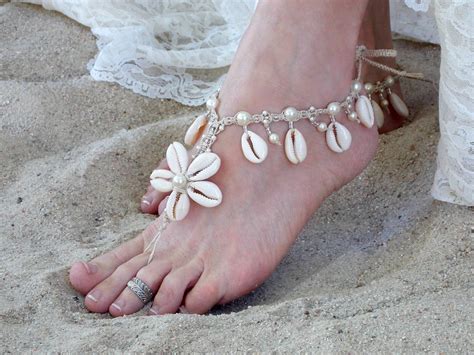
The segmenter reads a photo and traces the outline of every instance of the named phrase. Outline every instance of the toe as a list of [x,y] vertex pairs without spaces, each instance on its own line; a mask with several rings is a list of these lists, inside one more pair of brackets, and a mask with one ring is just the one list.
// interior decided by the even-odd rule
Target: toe
[[160,203],[166,195],[166,194],[155,190],[151,188],[143,197],[141,201],[140,207],[142,212],[152,214],[158,214],[158,207]]
[[71,267],[69,274],[71,285],[79,292],[84,295],[100,282],[112,274],[117,267],[130,259],[143,252],[143,236],[141,235],[133,239],[124,243],[115,249],[96,258],[89,262],[79,261],[74,263]]
[[120,265],[111,275],[101,282],[88,293],[85,299],[85,304],[87,309],[93,312],[102,313],[107,312],[112,303],[123,290],[126,286],[127,282],[135,276],[140,268],[146,265],[149,255],[147,254],[141,254],[136,256],[127,262]]
[[202,277],[189,292],[185,298],[183,303],[182,312],[184,313],[203,314],[207,312],[214,306],[219,303],[223,299],[224,293],[223,288],[218,281],[211,277]]
[[[171,270],[171,264],[165,261],[154,259],[152,262],[139,270],[136,276],[138,278],[148,285],[154,294],[156,293],[163,279]],[[125,288],[120,295],[111,305],[109,311],[112,316],[120,316],[135,313],[145,306],[140,299],[129,289]]]
[[158,210],[158,214],[161,215],[165,209],[167,201],[168,201],[168,197],[165,197],[159,204]]
[[176,313],[182,303],[185,292],[197,282],[202,273],[203,269],[202,263],[198,262],[192,262],[184,266],[170,272],[164,279],[155,297],[153,305],[150,311],[150,315],[160,315],[172,313]]
[[[158,214],[158,207],[160,203],[164,198],[167,194],[155,190],[149,185],[145,194],[142,198],[140,205],[142,212],[152,214]],[[162,160],[156,169],[168,169],[168,164],[167,166],[166,160]]]

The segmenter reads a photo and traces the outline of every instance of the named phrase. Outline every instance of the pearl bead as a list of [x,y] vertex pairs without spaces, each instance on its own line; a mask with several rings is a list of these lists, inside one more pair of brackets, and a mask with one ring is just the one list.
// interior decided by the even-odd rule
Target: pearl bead
[[269,139],[270,143],[278,145],[279,143],[280,145],[280,139],[278,135],[279,134],[274,133],[272,133],[269,135]]
[[177,188],[181,188],[181,189],[185,187],[187,183],[187,180],[185,176],[181,175],[175,175],[173,178],[172,182],[173,186]]
[[348,115],[348,119],[352,121],[356,121],[358,117],[357,113],[354,111],[350,112]]
[[217,108],[218,102],[217,98],[209,98],[206,103],[206,107],[210,110],[212,110]]
[[387,76],[385,79],[385,81],[386,85],[390,87],[394,85],[395,83],[395,79],[391,76]]
[[381,106],[386,107],[390,106],[389,105],[389,103],[387,99],[383,99],[381,102]]
[[317,129],[319,132],[323,132],[327,130],[327,124],[323,122],[322,122],[318,124]]
[[351,91],[354,93],[359,93],[362,89],[363,87],[361,82],[354,80],[351,85]]
[[297,120],[299,115],[297,109],[293,107],[289,107],[285,109],[283,113],[286,119],[291,122]]
[[241,126],[245,126],[249,124],[251,119],[251,117],[250,113],[243,111],[239,112],[238,112],[236,116],[237,124]]
[[371,94],[374,91],[375,87],[372,83],[368,82],[366,84],[365,82],[364,88],[367,94]]
[[334,116],[335,116],[340,113],[341,109],[341,106],[339,102],[332,102],[327,106],[328,112],[329,110],[329,115]]

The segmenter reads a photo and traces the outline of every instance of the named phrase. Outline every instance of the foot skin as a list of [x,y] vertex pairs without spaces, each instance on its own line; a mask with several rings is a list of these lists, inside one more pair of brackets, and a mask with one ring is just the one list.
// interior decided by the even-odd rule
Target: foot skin
[[[392,35],[390,27],[390,17],[388,0],[370,0],[364,15],[357,43],[362,44],[371,49],[393,49]],[[147,190],[140,203],[140,208],[144,213],[155,214],[161,214],[166,204],[165,195],[155,190],[149,184]],[[384,112],[385,117],[384,126],[379,129],[379,133],[384,134],[401,127],[405,119],[391,109],[390,113]],[[388,74],[382,70],[369,66],[364,66],[363,77],[369,82],[375,83],[384,79]],[[376,61],[391,67],[396,67],[396,58],[380,58]],[[399,82],[397,82],[391,90],[403,98]],[[166,161],[161,161],[157,168],[167,168]],[[262,95],[262,101],[270,95],[266,93]],[[289,104],[289,100],[283,100],[287,106]],[[240,111],[243,108],[237,106],[236,110]],[[374,99],[380,103],[378,97],[374,97]],[[253,74],[253,70],[249,68],[249,72]]]
[[[260,285],[276,267],[295,240],[299,232],[326,197],[356,177],[369,163],[376,151],[378,136],[376,128],[369,129],[349,121],[341,116],[339,120],[351,131],[353,139],[351,149],[341,154],[334,153],[327,148],[324,135],[318,132],[307,122],[296,123],[308,143],[308,156],[302,164],[295,166],[288,162],[281,146],[269,145],[269,155],[264,163],[257,165],[249,163],[240,152],[240,137],[243,130],[232,126],[220,135],[212,149],[222,158],[221,170],[212,180],[220,186],[224,196],[223,202],[218,208],[208,209],[193,205],[189,214],[183,221],[170,224],[158,242],[153,261],[147,265],[148,254],[142,254],[144,246],[153,236],[160,221],[155,221],[138,237],[89,262],[75,262],[70,271],[70,281],[74,288],[85,295],[85,305],[91,311],[119,316],[134,313],[143,307],[141,301],[125,286],[130,279],[137,276],[150,286],[156,294],[149,314],[164,314],[178,312],[205,313],[215,305],[225,303],[246,294]],[[257,112],[264,110],[280,111],[287,105],[303,108],[313,105],[322,107],[336,98],[342,99],[346,96],[353,76],[353,58],[364,7],[360,10],[360,22],[354,5],[344,9],[348,1],[341,1],[331,13],[327,7],[312,10],[321,15],[321,22],[305,15],[307,10],[300,8],[284,12],[280,6],[288,7],[290,2],[274,0],[270,3],[262,0],[241,44],[221,94],[220,114],[227,115],[242,110]],[[284,123],[272,127],[282,138],[288,128]],[[164,195],[155,194],[154,207],[163,202]],[[259,126],[250,128],[265,137]],[[329,24],[340,31],[328,31]],[[347,16],[341,16],[342,10],[347,10]],[[316,38],[329,38],[323,42]]]

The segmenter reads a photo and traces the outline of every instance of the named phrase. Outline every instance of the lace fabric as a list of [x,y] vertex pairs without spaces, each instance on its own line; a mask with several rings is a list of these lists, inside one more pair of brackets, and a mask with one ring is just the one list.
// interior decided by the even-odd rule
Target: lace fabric
[[439,116],[441,137],[438,148],[437,170],[432,191],[433,196],[437,199],[458,204],[474,206],[474,2],[470,0],[447,1],[435,0],[434,5],[442,49],[441,56],[439,100]]
[[224,68],[230,65],[241,37],[247,26],[256,5],[255,0],[228,1],[224,0],[169,0],[165,1],[145,0],[105,0],[101,1],[89,0],[15,0],[42,5],[46,9],[58,11],[90,28],[97,38],[98,54],[88,65],[92,77],[97,80],[115,82],[139,94],[153,98],[163,98],[172,99],[186,105],[195,106],[203,104],[219,87],[224,76]]
[[[201,105],[216,91],[224,77],[225,68],[230,64],[241,37],[247,26],[255,8],[257,0],[164,0],[160,1],[148,0],[22,0],[26,2],[39,4],[48,9],[58,11],[92,29],[97,39],[98,53],[88,66],[93,79],[115,82],[139,94],[154,98],[169,98],[186,105]],[[474,2],[470,0],[445,1],[441,0],[407,0],[402,1],[391,1],[392,25],[395,32],[422,40],[442,44],[442,56],[439,106],[441,135],[439,145],[438,167],[432,192],[435,198],[459,204],[474,205],[474,59]]]

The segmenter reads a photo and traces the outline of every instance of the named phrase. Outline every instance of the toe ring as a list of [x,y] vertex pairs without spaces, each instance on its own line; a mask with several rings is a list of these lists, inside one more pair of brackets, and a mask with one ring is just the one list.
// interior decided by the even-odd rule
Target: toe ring
[[142,301],[142,303],[146,304],[152,299],[153,295],[153,293],[150,287],[144,282],[140,279],[136,277],[133,278],[127,283],[127,287]]

